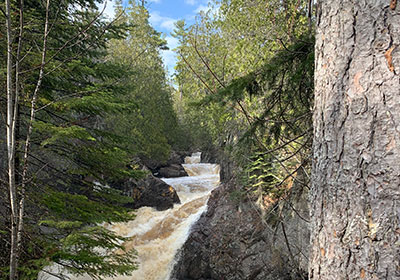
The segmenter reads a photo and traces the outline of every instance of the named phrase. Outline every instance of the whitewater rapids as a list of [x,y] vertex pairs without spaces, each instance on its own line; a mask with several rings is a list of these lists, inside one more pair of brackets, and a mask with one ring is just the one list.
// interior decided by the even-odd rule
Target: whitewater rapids
[[[176,190],[181,201],[181,204],[175,204],[173,208],[165,211],[158,211],[149,207],[143,207],[137,210],[135,219],[126,223],[116,223],[108,226],[108,228],[129,239],[124,245],[128,249],[134,248],[138,253],[137,261],[139,264],[139,269],[135,271],[129,276],[122,276],[106,279],[121,280],[168,280],[173,267],[177,252],[182,246],[188,237],[191,226],[198,220],[200,216],[206,209],[207,201],[212,190],[216,188],[219,184],[220,179],[219,174],[220,169],[218,164],[200,163],[201,153],[195,153],[190,157],[186,157],[184,167],[189,176],[176,178],[162,178],[163,181],[170,185]],[[92,277],[86,276],[74,277],[69,275],[70,279],[81,280],[88,280]],[[50,276],[42,276],[41,280],[50,280],[57,279]]]

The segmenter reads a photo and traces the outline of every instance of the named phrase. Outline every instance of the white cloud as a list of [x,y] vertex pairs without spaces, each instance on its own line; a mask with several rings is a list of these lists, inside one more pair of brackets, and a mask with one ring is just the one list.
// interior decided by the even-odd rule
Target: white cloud
[[162,21],[164,17],[163,17],[158,13],[160,12],[151,12],[150,15],[149,22],[153,25],[160,25],[160,21],[161,23]]
[[166,50],[161,53],[162,58],[166,67],[167,68],[170,75],[174,72],[174,66],[176,65],[177,59],[176,54],[174,51],[170,50]]
[[[106,0],[108,1],[104,1],[104,3],[100,4],[98,2],[97,6],[100,12],[104,9],[103,15],[110,19],[111,19],[114,17],[115,11],[114,7],[115,5],[115,0]],[[105,4],[106,5],[105,10],[104,8]]]
[[195,0],[185,0],[185,3],[190,5],[194,5],[198,2]]
[[171,36],[168,36],[164,39],[166,39],[169,50],[163,51],[161,53],[162,58],[164,62],[164,64],[167,69],[170,76],[174,73],[174,68],[177,62],[177,54],[172,50],[177,47],[179,43],[178,39],[175,38]]
[[200,4],[195,10],[195,11],[193,12],[198,13],[202,12],[207,13],[208,11],[212,11],[210,12],[214,13],[219,9],[216,7],[214,7],[207,5]]
[[173,19],[169,19],[167,20],[166,20],[162,22],[161,22],[160,26],[168,30],[172,31],[175,27],[175,22],[178,20]]
[[168,47],[170,48],[168,49],[173,49],[177,47],[179,43],[179,40],[177,38],[170,36],[168,36],[164,39],[166,39]]
[[205,12],[206,13],[209,9],[209,7],[201,4],[202,5],[200,5],[196,8],[195,13]]
[[168,17],[161,16],[159,12],[152,12],[151,14],[150,12],[150,16],[149,20],[152,25],[160,27],[169,31],[171,31],[175,28],[174,23],[178,20]]

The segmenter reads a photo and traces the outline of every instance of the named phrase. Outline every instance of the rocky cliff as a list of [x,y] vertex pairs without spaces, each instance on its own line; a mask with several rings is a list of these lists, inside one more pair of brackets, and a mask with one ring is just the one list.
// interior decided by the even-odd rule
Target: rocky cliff
[[243,192],[239,186],[233,179],[213,191],[208,203],[208,209],[194,226],[188,239],[177,257],[177,262],[174,268],[171,280],[189,280],[193,279],[212,280],[248,280],[307,279],[307,270],[309,243],[308,189],[301,183],[295,183],[286,199],[276,203],[267,209],[261,210],[250,196]]

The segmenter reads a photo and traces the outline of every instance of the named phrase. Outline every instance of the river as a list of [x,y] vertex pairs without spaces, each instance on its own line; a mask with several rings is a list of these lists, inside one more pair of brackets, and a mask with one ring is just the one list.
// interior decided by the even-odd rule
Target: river
[[[181,201],[181,204],[175,204],[173,208],[165,211],[158,211],[149,207],[143,207],[137,210],[135,219],[126,223],[118,223],[107,226],[121,235],[130,238],[124,245],[127,249],[135,248],[138,253],[137,261],[139,264],[139,269],[133,272],[132,276],[121,276],[111,279],[116,280],[168,280],[175,261],[175,256],[186,240],[189,234],[190,228],[198,219],[202,213],[206,210],[207,201],[212,190],[216,188],[219,184],[219,164],[200,163],[201,153],[195,153],[190,157],[186,157],[184,167],[189,176],[176,178],[162,178],[166,183],[172,186],[176,190]],[[86,276],[75,277],[69,276],[73,280],[88,280],[92,277]],[[45,275],[41,275],[40,280],[49,280],[58,279],[51,276]]]

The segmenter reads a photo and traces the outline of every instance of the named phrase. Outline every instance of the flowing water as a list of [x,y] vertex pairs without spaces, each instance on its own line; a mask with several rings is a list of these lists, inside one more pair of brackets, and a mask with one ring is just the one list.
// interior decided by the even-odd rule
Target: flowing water
[[[211,191],[219,185],[219,166],[216,164],[200,163],[200,159],[201,153],[194,153],[191,157],[187,157],[183,165],[189,176],[176,178],[162,178],[166,183],[174,187],[181,201],[181,204],[177,204],[171,209],[164,211],[158,211],[149,207],[143,207],[137,210],[135,220],[125,223],[117,223],[109,226],[109,228],[130,239],[124,244],[127,249],[135,248],[138,253],[138,257],[139,269],[130,276],[121,276],[112,279],[117,280],[168,280],[174,264],[174,258],[179,248],[183,245],[187,238],[189,233],[190,227],[195,223],[206,208],[207,201]],[[70,279],[83,280],[87,280],[92,278],[84,276]],[[54,279],[50,277],[42,279]]]

